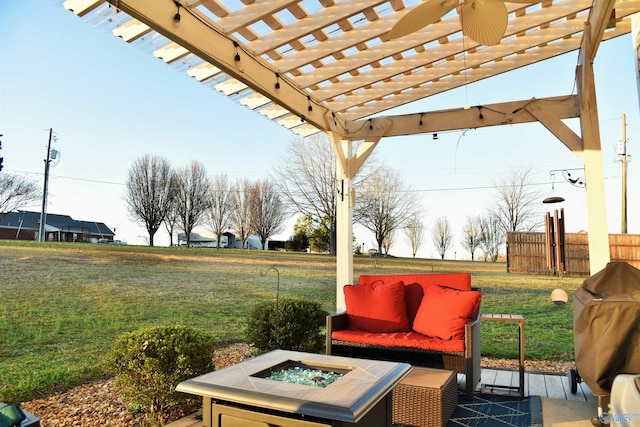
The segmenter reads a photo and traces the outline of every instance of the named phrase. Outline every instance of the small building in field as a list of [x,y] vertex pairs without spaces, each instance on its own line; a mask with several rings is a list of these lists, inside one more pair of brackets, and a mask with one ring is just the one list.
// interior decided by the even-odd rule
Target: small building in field
[[[76,220],[67,215],[47,214],[45,222],[45,240],[60,242],[90,242],[95,243],[100,242],[113,243],[115,234],[111,229],[101,222]],[[40,225],[40,212],[18,210],[0,215],[0,239],[19,240],[38,240]]]
[[[216,240],[216,236],[209,232],[203,233],[191,232],[190,243],[191,247],[204,247],[215,248],[219,246]],[[239,249],[243,248],[241,239],[234,232],[226,231],[220,237],[219,248],[226,248]],[[254,249],[261,250],[263,247],[257,235],[250,235],[246,240],[244,244],[244,249]],[[267,249],[272,250],[283,250],[285,246],[285,241],[272,241],[267,238]],[[183,233],[178,233],[178,245],[182,246],[186,245],[186,235]]]

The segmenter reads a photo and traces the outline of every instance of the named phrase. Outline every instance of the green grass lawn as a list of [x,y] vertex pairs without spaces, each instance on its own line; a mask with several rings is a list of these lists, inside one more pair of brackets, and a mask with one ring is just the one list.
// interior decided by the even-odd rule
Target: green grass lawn
[[[146,326],[180,324],[204,329],[216,336],[220,346],[243,340],[246,317],[256,303],[275,298],[277,279],[275,271],[262,278],[260,272],[276,266],[280,273],[280,296],[318,301],[330,312],[335,311],[335,258],[327,255],[278,252],[181,248],[153,248],[132,246],[0,241],[0,401],[16,403],[105,376],[102,360],[115,338],[121,333]],[[573,360],[572,292],[582,284],[584,278],[537,276],[508,274],[504,263],[493,263],[393,258],[380,259],[375,267],[367,256],[354,258],[354,275],[414,272],[470,271],[475,285],[483,292],[482,312],[487,313],[516,313],[525,315],[526,359],[553,360]],[[517,336],[515,325],[493,322],[482,324],[482,356],[517,359]],[[550,292],[559,286],[569,293],[569,304],[558,309],[550,300]]]

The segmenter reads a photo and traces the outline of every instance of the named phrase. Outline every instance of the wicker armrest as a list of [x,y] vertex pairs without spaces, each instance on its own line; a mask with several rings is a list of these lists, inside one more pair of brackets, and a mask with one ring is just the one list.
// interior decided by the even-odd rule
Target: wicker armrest
[[480,319],[481,315],[479,309],[478,312],[474,318],[465,325],[465,354],[467,358],[471,357],[476,352],[473,351],[474,345],[479,349],[480,333]]
[[466,396],[467,400],[472,400],[474,387],[480,382],[481,366],[481,350],[480,327],[481,309],[479,308],[475,317],[465,325],[465,347],[466,371]]
[[345,312],[327,316],[326,321],[326,354],[332,354],[331,350],[332,346],[332,332],[339,330],[347,329],[348,325],[347,314],[348,313]]

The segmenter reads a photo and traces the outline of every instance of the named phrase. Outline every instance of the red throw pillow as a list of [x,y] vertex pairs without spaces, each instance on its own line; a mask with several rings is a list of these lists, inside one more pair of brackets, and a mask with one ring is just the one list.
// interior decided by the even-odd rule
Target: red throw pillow
[[344,285],[344,292],[348,318],[349,329],[361,330],[373,333],[411,331],[406,311],[403,281],[392,284],[360,285]]
[[424,335],[447,340],[464,338],[464,327],[477,313],[480,305],[481,295],[479,291],[463,291],[436,285],[424,286],[425,293],[413,323],[413,330]]

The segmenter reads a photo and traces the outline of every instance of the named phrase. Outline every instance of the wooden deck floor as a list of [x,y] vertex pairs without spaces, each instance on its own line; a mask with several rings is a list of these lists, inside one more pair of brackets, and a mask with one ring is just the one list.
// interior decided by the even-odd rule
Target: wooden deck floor
[[[592,393],[590,389],[583,383],[578,383],[576,395],[571,393],[568,377],[564,375],[533,373],[525,372],[525,396],[538,396],[556,399],[589,402],[597,402],[597,398]],[[482,369],[481,382],[476,389],[479,391],[482,384],[487,384],[517,386],[519,379],[518,371],[506,370]],[[191,415],[168,425],[165,427],[202,427],[202,420],[196,415]],[[464,383],[465,379],[464,375],[458,375],[459,388],[464,391]]]
[[[576,395],[571,393],[569,381],[567,375],[562,375],[535,373],[525,372],[525,396],[538,396],[559,399],[580,401],[597,402],[597,398],[592,393],[585,383],[578,383]],[[518,371],[506,370],[482,369],[481,378],[481,384],[489,384],[517,386],[519,379]],[[464,375],[458,375],[459,383],[463,385],[464,381]],[[479,392],[480,386],[477,389]]]

